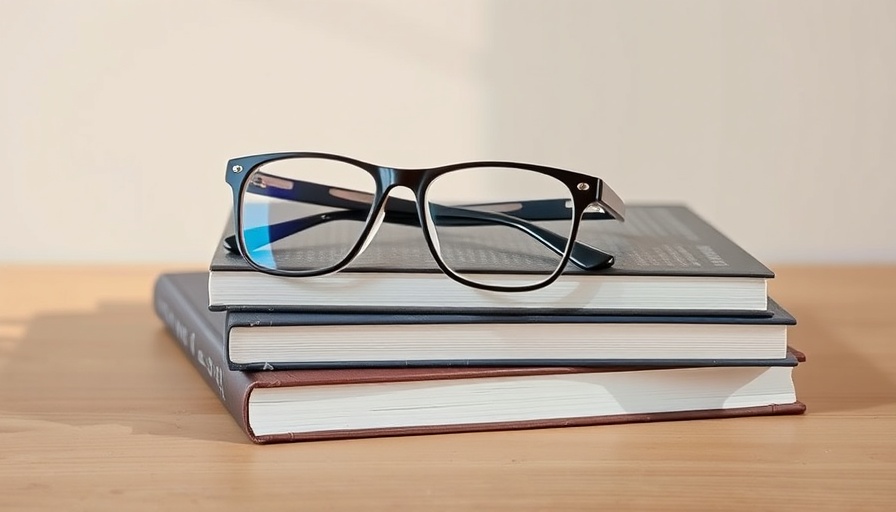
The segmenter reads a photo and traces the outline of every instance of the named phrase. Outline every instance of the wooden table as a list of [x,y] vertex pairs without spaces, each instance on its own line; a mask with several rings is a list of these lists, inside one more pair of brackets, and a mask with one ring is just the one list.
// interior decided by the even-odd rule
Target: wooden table
[[641,510],[708,509],[896,510],[896,267],[780,267],[771,293],[799,319],[790,341],[810,357],[795,373],[798,396],[810,407],[807,415],[505,432],[321,442],[264,446],[251,445],[168,336],[150,307],[151,284],[161,267],[0,267],[0,510],[172,510],[205,508],[218,510],[369,509],[551,510],[629,508]]

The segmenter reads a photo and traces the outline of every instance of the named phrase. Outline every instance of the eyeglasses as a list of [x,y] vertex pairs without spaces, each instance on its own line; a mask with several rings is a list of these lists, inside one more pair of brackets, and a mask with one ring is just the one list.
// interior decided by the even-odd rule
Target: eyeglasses
[[226,179],[233,192],[235,235],[224,241],[230,250],[240,253],[253,268],[269,274],[294,277],[317,276],[342,270],[364,251],[383,222],[420,227],[437,265],[450,277],[468,286],[495,291],[527,291],[544,287],[557,279],[569,262],[588,272],[612,266],[614,257],[576,238],[582,222],[624,218],[624,203],[606,183],[593,176],[532,164],[494,161],[472,162],[425,169],[403,169],[384,167],[337,155],[312,152],[288,152],[240,157],[228,161]]

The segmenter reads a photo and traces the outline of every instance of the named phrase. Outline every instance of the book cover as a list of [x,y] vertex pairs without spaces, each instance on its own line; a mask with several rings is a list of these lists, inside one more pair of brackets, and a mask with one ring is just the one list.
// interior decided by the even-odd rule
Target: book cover
[[[219,245],[210,264],[210,306],[214,309],[251,309],[278,308],[379,310],[400,307],[429,311],[489,309],[520,310],[592,309],[613,312],[641,312],[679,314],[683,311],[708,314],[761,313],[767,309],[766,280],[775,276],[771,270],[687,207],[682,205],[628,206],[626,222],[587,222],[581,237],[615,256],[614,266],[590,273],[570,264],[558,281],[540,290],[519,293],[489,292],[468,288],[441,274],[430,253],[419,227],[384,223],[367,249],[347,268],[335,274],[318,278],[283,278],[256,272],[238,255]],[[475,272],[502,274],[499,258],[475,263]],[[222,240],[233,233],[232,220],[228,220]],[[316,266],[311,253],[308,267]],[[387,274],[389,286],[382,285]]]
[[[154,288],[154,308],[190,362],[252,441],[262,443],[344,438],[608,424],[617,423],[802,413],[806,407],[796,400],[789,366],[751,367],[636,369],[567,367],[470,367],[335,369],[248,372],[228,370],[223,341],[225,314],[201,307],[181,293],[170,275],[161,275]],[[617,385],[629,388],[628,395],[618,394]]]

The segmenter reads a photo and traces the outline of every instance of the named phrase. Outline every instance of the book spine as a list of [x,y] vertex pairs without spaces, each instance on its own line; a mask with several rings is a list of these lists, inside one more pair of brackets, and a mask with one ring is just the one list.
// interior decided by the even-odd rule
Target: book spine
[[245,373],[228,371],[222,337],[207,318],[193,306],[183,292],[170,280],[165,276],[161,276],[156,282],[153,295],[155,312],[168,328],[173,339],[211,390],[251,440],[258,442],[248,425],[248,396],[254,384],[252,379]]

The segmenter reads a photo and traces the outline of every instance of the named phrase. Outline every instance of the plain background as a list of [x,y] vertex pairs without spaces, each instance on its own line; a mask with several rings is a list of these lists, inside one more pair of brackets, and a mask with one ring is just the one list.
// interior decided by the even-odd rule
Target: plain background
[[628,202],[684,202],[766,262],[895,262],[896,251],[896,1],[537,1],[41,0],[0,0],[0,262],[207,262],[221,232],[231,201],[223,177],[228,157],[280,150],[331,151],[389,166],[429,166],[475,159],[524,160],[603,176]]

